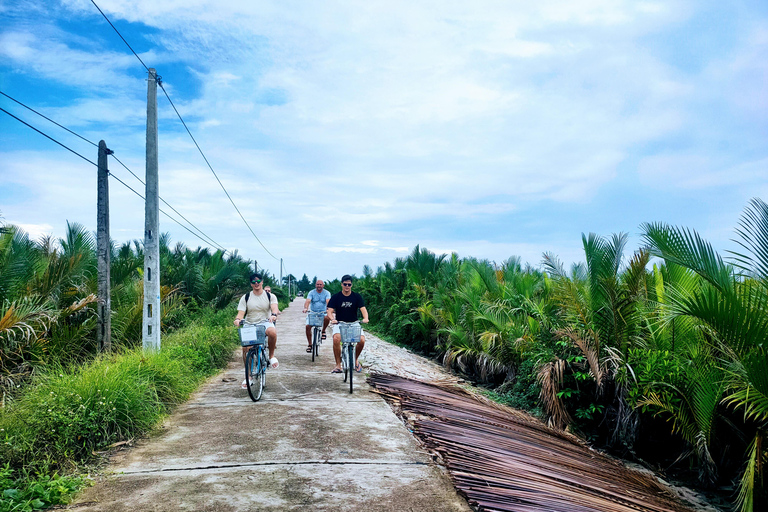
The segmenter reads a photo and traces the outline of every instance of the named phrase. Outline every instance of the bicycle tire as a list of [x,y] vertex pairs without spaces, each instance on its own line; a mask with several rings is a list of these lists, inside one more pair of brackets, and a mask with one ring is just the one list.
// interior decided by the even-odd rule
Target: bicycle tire
[[344,382],[346,382],[348,377],[348,374],[350,367],[349,363],[348,365],[348,360],[346,348],[346,345],[342,345],[342,352],[341,356],[342,362],[342,367],[344,374]]
[[267,355],[266,348],[262,348],[261,353],[260,377],[262,390],[266,388],[266,372],[269,364]]
[[245,366],[246,370],[246,382],[249,395],[252,401],[257,402],[261,397],[263,387],[263,383],[260,374],[260,351],[251,348],[247,353]]
[[312,344],[311,348],[312,356],[312,362],[314,362],[317,351],[317,342],[318,330],[316,327],[312,327]]
[[319,346],[321,345],[322,341],[321,336],[321,332],[320,328],[317,328],[317,337],[316,342],[314,348],[314,354],[319,357]]
[[349,380],[350,394],[353,393],[353,374],[355,370],[355,359],[354,355],[355,351],[355,345],[350,343],[348,348],[349,354],[348,356],[349,362],[348,366],[349,370]]

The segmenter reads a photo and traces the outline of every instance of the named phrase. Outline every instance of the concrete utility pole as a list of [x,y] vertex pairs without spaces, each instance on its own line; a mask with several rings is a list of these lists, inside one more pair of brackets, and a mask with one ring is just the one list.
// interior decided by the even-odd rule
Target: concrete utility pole
[[160,350],[161,311],[160,306],[159,224],[158,153],[157,95],[157,77],[155,68],[149,68],[147,106],[146,161],[145,225],[144,250],[144,297],[143,320],[143,347],[144,351],[153,350]]
[[105,141],[101,140],[98,147],[97,196],[97,278],[98,312],[97,345],[99,350],[106,352],[111,351],[111,302],[110,279],[110,239],[108,169],[108,155],[112,153],[106,146]]
[[283,260],[281,257],[280,262],[280,279],[279,283],[281,287],[282,285],[282,281],[283,275],[282,277],[283,264]]

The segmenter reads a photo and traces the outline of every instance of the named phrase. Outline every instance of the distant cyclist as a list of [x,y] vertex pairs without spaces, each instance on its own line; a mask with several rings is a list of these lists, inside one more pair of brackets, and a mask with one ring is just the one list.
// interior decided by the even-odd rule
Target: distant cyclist
[[[341,280],[342,286],[342,291],[333,295],[328,303],[327,315],[330,319],[333,326],[333,346],[336,365],[331,373],[341,373],[341,337],[338,321],[351,323],[357,321],[358,309],[363,317],[361,323],[368,323],[368,313],[365,307],[364,301],[361,295],[352,291],[352,277],[349,275],[344,275]],[[362,367],[358,360],[360,354],[364,348],[365,338],[363,331],[361,329],[361,341],[356,345],[355,358],[355,371],[362,372]]]
[[[327,309],[327,305],[331,297],[330,292],[324,289],[324,280],[318,279],[315,284],[315,289],[310,291],[307,295],[303,308],[303,314],[309,311],[318,312],[322,312]],[[305,329],[308,342],[307,352],[311,354],[312,348],[312,327],[309,323],[309,319],[307,316],[307,324]],[[323,320],[322,333],[322,340],[326,339],[326,329],[330,321],[327,313]]]
[[[276,297],[262,288],[262,274],[252,273],[250,279],[252,290],[241,297],[238,306],[238,312],[234,322],[235,326],[239,326],[241,320],[245,319],[246,322],[253,324],[260,324],[265,326],[269,352],[269,363],[271,368],[276,369],[279,365],[278,359],[274,356],[276,345],[277,335],[274,322],[277,318],[278,310],[278,302]],[[243,356],[244,362],[249,347],[243,347]],[[247,388],[247,384],[244,380],[241,387]]]

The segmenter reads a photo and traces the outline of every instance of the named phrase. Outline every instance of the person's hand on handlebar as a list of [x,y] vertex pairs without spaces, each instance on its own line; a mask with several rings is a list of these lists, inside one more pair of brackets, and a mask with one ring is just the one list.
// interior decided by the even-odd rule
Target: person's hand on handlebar
[[237,317],[234,321],[235,328],[236,327],[240,327],[244,321],[243,319],[237,319]]
[[361,323],[366,324],[370,321],[369,320],[368,318],[363,318],[365,319],[362,319]]

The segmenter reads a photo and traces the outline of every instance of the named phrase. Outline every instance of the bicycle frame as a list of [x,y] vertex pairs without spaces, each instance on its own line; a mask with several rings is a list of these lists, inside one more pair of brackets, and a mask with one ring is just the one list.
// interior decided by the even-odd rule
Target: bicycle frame
[[350,395],[353,391],[353,374],[355,370],[355,356],[356,344],[360,342],[362,330],[359,322],[338,322],[341,339],[341,345],[342,367],[344,374],[344,379],[345,383],[349,377]]
[[322,344],[322,338],[321,333],[326,312],[325,310],[321,312],[309,311],[307,315],[309,325],[312,326],[312,360],[314,363],[315,357],[319,355],[319,345]]

